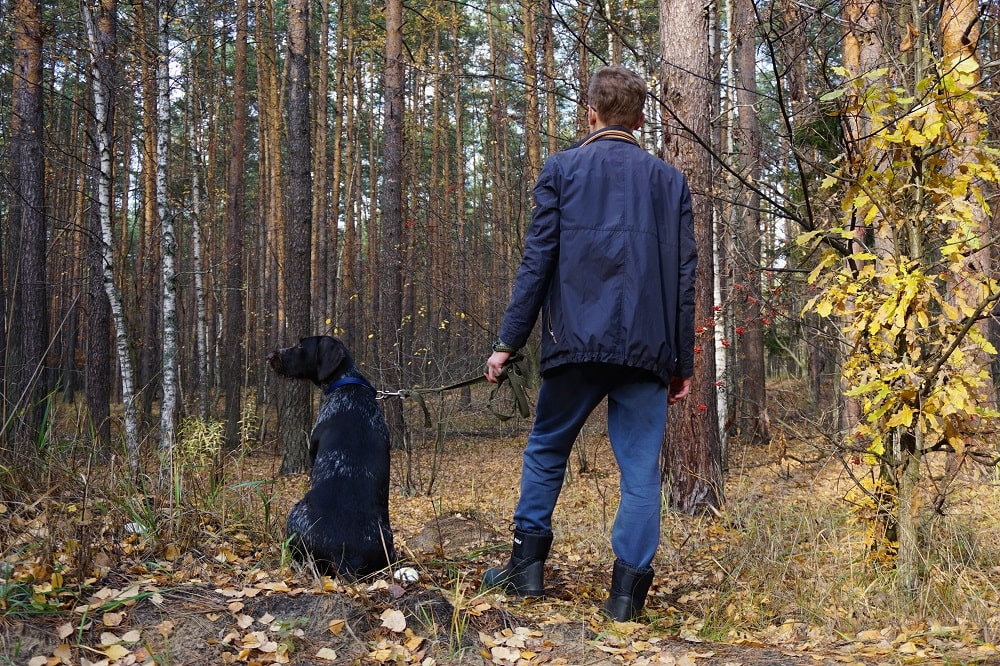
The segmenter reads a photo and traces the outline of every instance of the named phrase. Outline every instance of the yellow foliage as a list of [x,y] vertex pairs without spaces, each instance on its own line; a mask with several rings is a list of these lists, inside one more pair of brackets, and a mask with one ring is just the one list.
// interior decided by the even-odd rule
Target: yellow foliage
[[[967,133],[956,130],[970,119],[960,115],[976,104],[954,105],[955,96],[974,101],[982,92],[956,89],[955,78],[976,73],[973,61],[938,77],[919,82],[916,96],[893,86],[879,73],[856,78],[834,97],[847,113],[865,112],[874,127],[870,137],[858,141],[850,157],[837,161],[837,169],[824,179],[824,188],[839,188],[842,217],[824,233],[849,241],[850,261],[828,249],[808,278],[820,293],[805,306],[825,318],[836,317],[851,350],[842,367],[846,395],[859,399],[864,417],[854,431],[870,444],[869,452],[890,465],[884,445],[897,429],[917,430],[925,443],[968,439],[997,426],[983,398],[989,396],[988,358],[998,352],[974,323],[1000,294],[996,279],[977,270],[968,258],[982,248],[981,226],[991,213],[982,189],[984,183],[1000,182],[1000,154],[982,141],[969,143]],[[809,245],[825,237],[823,230],[814,230],[799,243]],[[859,235],[856,225],[862,221],[873,237]]]

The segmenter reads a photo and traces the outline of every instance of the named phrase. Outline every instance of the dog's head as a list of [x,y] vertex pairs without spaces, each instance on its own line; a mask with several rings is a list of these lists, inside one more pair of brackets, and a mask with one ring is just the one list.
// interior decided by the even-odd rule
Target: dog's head
[[353,361],[346,347],[341,340],[332,336],[312,336],[300,339],[297,345],[272,351],[267,358],[268,363],[275,372],[286,377],[307,379],[319,385],[330,382],[348,370]]

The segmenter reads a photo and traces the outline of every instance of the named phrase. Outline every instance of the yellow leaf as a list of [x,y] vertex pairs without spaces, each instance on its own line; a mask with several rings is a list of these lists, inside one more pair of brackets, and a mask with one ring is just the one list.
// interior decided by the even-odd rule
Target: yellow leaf
[[111,645],[104,650],[104,654],[111,660],[114,661],[122,659],[131,653],[131,651],[120,645]]
[[966,74],[975,72],[979,70],[980,66],[978,61],[972,56],[964,58],[954,65],[954,70],[961,73]]
[[887,421],[887,427],[893,427],[900,426],[909,427],[912,425],[913,417],[913,411],[907,404],[903,404],[900,409],[893,414]]
[[328,625],[328,629],[333,635],[338,635],[342,632],[345,627],[346,623],[344,619],[335,619],[329,621]]
[[910,127],[906,133],[906,140],[910,145],[920,147],[926,146],[929,142],[927,137],[923,133],[912,127]]

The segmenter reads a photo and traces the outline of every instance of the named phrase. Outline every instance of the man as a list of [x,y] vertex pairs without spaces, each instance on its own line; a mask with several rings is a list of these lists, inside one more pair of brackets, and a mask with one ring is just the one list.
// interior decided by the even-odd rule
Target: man
[[540,365],[543,380],[538,395],[535,421],[523,455],[520,497],[514,515],[514,542],[510,561],[503,567],[486,570],[483,583],[523,597],[543,595],[543,567],[553,539],[551,520],[574,441],[592,410],[607,396],[610,443],[620,470],[621,499],[610,538],[615,559],[610,594],[602,611],[619,622],[635,619],[643,608],[653,576],[651,564],[659,543],[661,486],[659,460],[666,422],[666,408],[688,395],[694,368],[694,288],[696,253],[690,195],[685,177],[678,170],[643,150],[631,133],[642,125],[647,90],[643,78],[622,67],[605,67],[594,74],[588,92],[590,134],[573,148],[549,157],[533,190],[534,208],[522,261],[496,343],[487,363],[486,377],[494,383],[508,357],[526,343],[541,310],[543,326]]

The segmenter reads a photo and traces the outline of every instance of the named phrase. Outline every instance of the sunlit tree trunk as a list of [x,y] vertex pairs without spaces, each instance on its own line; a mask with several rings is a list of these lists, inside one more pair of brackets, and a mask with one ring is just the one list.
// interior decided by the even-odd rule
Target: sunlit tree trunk
[[714,247],[712,208],[707,196],[711,189],[711,156],[697,141],[711,136],[711,120],[714,116],[711,87],[713,79],[710,65],[708,19],[705,5],[691,0],[660,0],[660,45],[664,63],[661,74],[663,103],[667,112],[664,157],[687,175],[692,195],[696,241],[699,255],[695,286],[696,290],[695,324],[696,328],[695,372],[690,396],[668,410],[669,420],[664,450],[665,472],[671,507],[686,513],[697,513],[719,508],[723,500],[722,460],[716,400],[714,344],[713,340],[714,312],[713,308],[714,278],[712,255]]
[[555,38],[553,32],[553,13],[551,1],[541,2],[543,14],[543,77],[545,85],[546,125],[547,149],[549,156],[559,150],[559,119],[556,92]]
[[541,130],[539,106],[536,12],[537,8],[533,2],[524,2],[522,6],[523,30],[523,53],[525,93],[524,126],[527,159],[525,164],[524,181],[529,188],[534,185],[541,170],[542,163],[541,152]]
[[[288,207],[289,215],[286,233],[286,262],[282,274],[287,300],[285,335],[293,341],[312,334],[310,309],[311,267],[312,178],[309,46],[309,0],[292,0],[289,4],[289,34],[288,38],[289,78],[288,113]],[[283,458],[281,474],[300,472],[308,467],[308,433],[310,429],[310,387],[306,382],[284,381],[279,384],[281,397],[279,416],[281,426]]]
[[577,45],[577,78],[580,94],[580,102],[576,108],[577,135],[581,137],[587,134],[589,130],[586,101],[586,93],[589,87],[590,67],[590,54],[588,40],[590,22],[592,8],[585,2],[579,2],[576,9],[577,19],[577,37],[579,41]]

